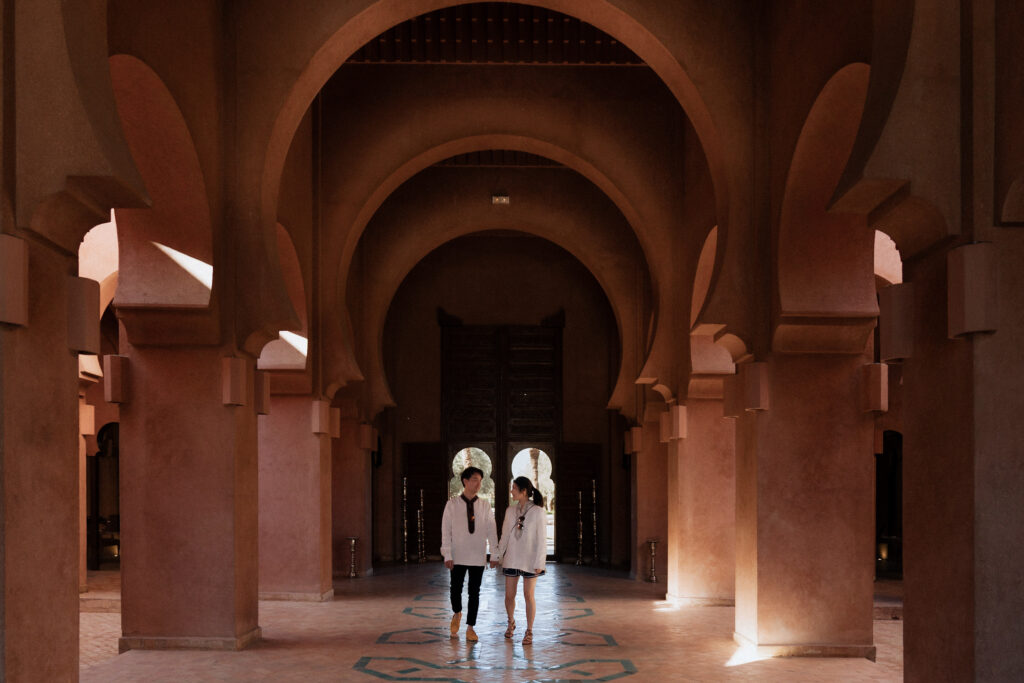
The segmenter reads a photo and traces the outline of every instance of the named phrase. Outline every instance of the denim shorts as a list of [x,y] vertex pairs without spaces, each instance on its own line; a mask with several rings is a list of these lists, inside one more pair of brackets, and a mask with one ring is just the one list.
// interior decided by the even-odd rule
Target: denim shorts
[[519,569],[507,568],[503,568],[503,574],[507,577],[516,577],[521,576],[525,578],[535,578],[546,573],[546,570],[542,571],[538,574]]

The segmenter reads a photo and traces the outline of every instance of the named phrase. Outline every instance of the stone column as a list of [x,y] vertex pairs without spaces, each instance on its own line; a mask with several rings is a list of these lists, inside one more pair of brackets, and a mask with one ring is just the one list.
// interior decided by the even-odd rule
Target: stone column
[[873,564],[874,513],[873,416],[864,410],[862,356],[775,355],[767,362],[738,365],[743,402],[736,429],[736,638],[741,644],[756,646],[761,654],[792,656],[860,656],[873,658]]
[[[938,252],[913,260],[904,269],[914,293],[913,349],[903,364],[904,416],[904,514],[905,660],[907,681],[956,680],[1019,680],[1024,673],[1024,656],[1017,645],[1024,633],[1022,621],[1021,563],[1012,548],[1024,532],[1024,505],[1021,501],[1024,473],[1019,455],[1024,447],[1024,428],[1020,420],[1024,399],[1020,387],[1022,360],[1019,339],[1024,330],[1020,301],[1024,276],[1024,234],[1017,229],[989,229],[992,245],[965,245],[966,250],[991,249],[995,261],[980,268],[969,268],[958,284],[952,273],[953,254]],[[950,306],[935,303],[950,299]]]
[[678,423],[668,432],[670,501],[669,506],[669,575],[667,598],[680,605],[733,605],[735,596],[735,458],[734,425],[723,417],[723,402],[719,399],[690,399],[686,406],[679,406],[665,415],[668,422]]
[[79,447],[78,451],[79,479],[79,592],[83,593],[88,591],[87,570],[87,548],[88,544],[87,521],[88,514],[87,505],[87,436],[94,436],[96,432],[95,421],[95,407],[87,403],[86,392],[89,385],[96,382],[98,377],[92,370],[98,371],[98,363],[94,357],[90,357],[89,368],[84,368],[81,359],[79,363]]
[[120,407],[122,586],[122,650],[183,648],[240,649],[258,639],[257,610],[258,527],[257,522],[257,425],[253,392],[253,360],[232,357],[219,347],[141,347],[125,344],[130,373],[129,395]]
[[273,395],[271,399],[270,413],[259,417],[259,550],[260,554],[259,575],[260,599],[308,600],[323,601],[333,599],[330,546],[331,540],[331,459],[329,425],[323,422],[323,409],[328,407],[326,402],[305,396]]
[[[369,425],[360,422],[357,409],[351,401],[341,401],[340,437],[334,441],[332,465],[333,490],[332,495],[333,523],[332,542],[335,570],[347,576],[351,561],[349,537],[358,537],[357,548],[357,573],[361,576],[372,574],[372,469],[369,452],[372,444],[364,443],[367,431],[373,432]],[[418,503],[418,493],[409,492],[409,510],[415,510]],[[410,546],[410,555],[414,557],[414,549]],[[410,531],[411,537],[414,530],[411,524]]]
[[653,538],[659,541],[656,551],[656,575],[659,582],[666,581],[666,542],[668,538],[668,493],[665,481],[668,462],[666,445],[660,442],[660,425],[658,419],[659,412],[647,409],[643,427],[631,429],[634,467],[634,539],[632,557],[632,573],[638,581],[647,580],[650,574],[650,552],[647,540]]
[[[77,266],[73,255],[31,238],[22,239],[0,234],[0,460],[3,535],[0,539],[0,612],[0,678],[12,681],[78,680],[79,504],[78,349],[69,348],[86,307],[73,308],[71,297]],[[98,296],[90,311],[94,317],[98,303]]]

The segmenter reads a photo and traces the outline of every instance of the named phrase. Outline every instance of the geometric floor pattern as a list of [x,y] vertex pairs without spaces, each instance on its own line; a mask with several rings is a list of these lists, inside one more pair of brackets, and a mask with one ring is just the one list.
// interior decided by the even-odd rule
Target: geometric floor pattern
[[902,621],[875,621],[876,660],[791,658],[752,660],[739,651],[732,638],[734,611],[731,607],[674,607],[660,600],[665,585],[633,581],[620,574],[552,563],[536,586],[538,609],[531,646],[520,643],[526,620],[521,595],[517,602],[516,639],[504,640],[503,578],[498,571],[485,571],[476,631],[481,639],[476,643],[449,639],[448,573],[439,562],[381,569],[373,577],[337,580],[335,600],[325,603],[259,602],[263,641],[242,652],[176,651],[133,651],[117,656],[118,613],[81,613],[81,680],[85,682],[280,681],[418,681],[484,683],[599,681],[902,681]]

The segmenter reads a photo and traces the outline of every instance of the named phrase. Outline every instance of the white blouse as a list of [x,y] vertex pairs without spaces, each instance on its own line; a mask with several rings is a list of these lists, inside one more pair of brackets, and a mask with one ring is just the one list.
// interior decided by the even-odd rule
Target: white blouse
[[518,569],[533,573],[545,566],[546,550],[547,516],[543,507],[528,501],[522,531],[517,529],[519,518],[522,514],[516,504],[509,507],[505,515],[502,532],[497,554],[503,568]]
[[487,560],[488,541],[492,555],[496,552],[497,542],[497,531],[493,512],[487,500],[478,496],[474,504],[474,534],[469,534],[466,504],[461,495],[449,499],[444,509],[442,520],[442,536],[441,553],[445,561],[453,560],[456,565],[477,566],[486,566]]

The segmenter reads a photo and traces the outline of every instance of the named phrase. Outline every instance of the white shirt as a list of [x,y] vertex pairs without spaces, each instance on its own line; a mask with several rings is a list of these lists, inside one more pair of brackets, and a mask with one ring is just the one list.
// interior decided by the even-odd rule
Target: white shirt
[[474,503],[474,533],[469,534],[466,502],[461,495],[449,499],[444,509],[442,520],[442,536],[441,553],[446,562],[452,560],[456,565],[477,566],[485,566],[487,562],[487,551],[489,542],[492,555],[497,549],[497,531],[493,512],[487,500],[478,496]]
[[527,501],[523,524],[521,532],[516,528],[522,513],[516,504],[509,507],[505,515],[501,537],[498,547],[498,557],[503,568],[518,569],[533,573],[545,566],[546,548],[547,516],[543,507]]

